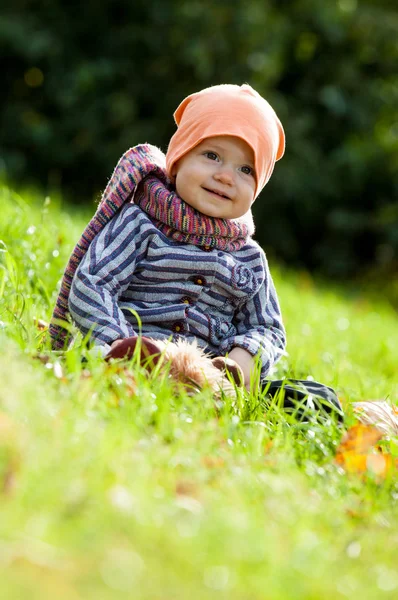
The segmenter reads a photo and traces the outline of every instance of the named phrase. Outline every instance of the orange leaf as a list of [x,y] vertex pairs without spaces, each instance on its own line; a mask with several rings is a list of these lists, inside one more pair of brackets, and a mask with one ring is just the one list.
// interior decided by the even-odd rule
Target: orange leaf
[[383,479],[394,470],[398,468],[398,459],[394,459],[389,453],[373,452],[379,448],[375,445],[383,437],[383,433],[371,425],[357,424],[349,429],[343,437],[336,453],[335,461],[349,473],[364,474],[371,473],[378,479]]
[[348,452],[352,452],[356,454],[362,454],[366,453],[383,437],[383,433],[371,425],[366,425],[359,423],[350,428],[345,434],[342,439],[336,453],[336,460],[339,460],[340,456]]
[[398,459],[393,459],[392,455],[379,453],[375,454],[371,453],[367,454],[359,454],[349,451],[339,457],[337,461],[345,470],[347,473],[366,474],[372,474],[379,480],[385,478],[394,471],[398,469]]
[[358,454],[352,451],[348,451],[343,454],[336,456],[336,461],[349,473],[367,473],[367,460],[370,455],[364,454]]

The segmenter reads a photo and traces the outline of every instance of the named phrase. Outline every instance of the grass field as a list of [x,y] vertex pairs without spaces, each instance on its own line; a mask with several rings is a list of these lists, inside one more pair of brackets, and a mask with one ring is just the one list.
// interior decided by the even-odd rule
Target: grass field
[[[63,355],[49,352],[44,332],[34,324],[37,319],[49,320],[63,266],[92,211],[62,208],[59,202],[28,193],[19,195],[5,187],[0,191],[2,211],[0,234],[0,442],[0,597],[6,599],[99,599],[128,598],[149,600],[231,598],[239,600],[275,599],[398,598],[397,548],[398,544],[398,483],[394,473],[381,480],[372,475],[347,474],[333,459],[343,431],[332,422],[295,422],[252,395],[216,404],[206,390],[192,398],[172,388],[166,376],[149,377],[136,368],[136,394],[122,371],[91,358],[83,365],[78,345]],[[396,314],[387,301],[371,299],[366,293],[318,283],[305,273],[292,273],[272,268],[288,332],[288,354],[274,374],[317,379],[335,387],[347,410],[346,428],[355,421],[350,410],[350,401],[388,398],[398,403],[398,327]],[[397,439],[386,439],[384,445],[393,456],[398,456]]]

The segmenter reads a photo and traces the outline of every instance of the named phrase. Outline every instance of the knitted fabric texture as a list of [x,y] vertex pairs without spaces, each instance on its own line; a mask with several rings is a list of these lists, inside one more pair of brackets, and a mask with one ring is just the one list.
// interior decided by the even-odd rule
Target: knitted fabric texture
[[227,220],[208,217],[197,211],[183,201],[171,188],[165,169],[165,155],[157,148],[149,144],[143,144],[130,149],[121,157],[107,186],[95,214],[83,232],[71,255],[64,273],[59,294],[54,308],[49,331],[53,349],[63,349],[71,340],[68,301],[73,277],[82,259],[96,236],[126,202],[135,202],[147,214],[158,229],[167,236],[181,243],[189,243],[209,249],[217,249],[227,251],[235,251],[241,249],[253,233],[254,229],[251,212],[236,220]]

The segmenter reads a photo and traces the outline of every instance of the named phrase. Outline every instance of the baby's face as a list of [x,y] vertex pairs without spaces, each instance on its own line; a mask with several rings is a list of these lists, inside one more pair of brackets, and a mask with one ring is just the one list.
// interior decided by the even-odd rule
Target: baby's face
[[254,153],[248,144],[240,138],[232,136],[217,136],[207,138],[182,157],[174,166],[171,174],[175,179],[176,192],[186,203],[207,216],[226,219],[235,219],[244,215],[249,209],[255,197],[256,183],[256,175],[254,171]]

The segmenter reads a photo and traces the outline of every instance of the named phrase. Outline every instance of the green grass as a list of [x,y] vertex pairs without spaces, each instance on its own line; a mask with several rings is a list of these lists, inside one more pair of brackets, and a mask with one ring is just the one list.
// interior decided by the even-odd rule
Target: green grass
[[[49,319],[63,267],[92,210],[62,209],[60,202],[27,193],[21,196],[4,187],[0,193],[2,210],[0,256],[0,511],[0,598],[112,599],[125,597],[140,600],[231,598],[242,600],[273,599],[397,598],[398,574],[396,567],[398,483],[393,477],[381,482],[345,474],[332,460],[342,432],[334,423],[297,423],[253,396],[216,404],[207,391],[192,398],[172,388],[166,375],[149,378],[136,369],[138,395],[131,396],[124,374],[92,358],[82,365],[78,345],[63,355],[49,353],[43,334],[34,326],[34,318]],[[280,364],[274,375],[309,376],[334,386],[348,408],[347,425],[353,422],[348,403],[358,399],[397,398],[398,324],[389,303],[315,282],[306,274],[292,273],[273,269],[287,328],[289,356]],[[390,453],[398,454],[397,441],[386,440]],[[36,356],[46,354],[46,365]]]

